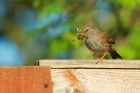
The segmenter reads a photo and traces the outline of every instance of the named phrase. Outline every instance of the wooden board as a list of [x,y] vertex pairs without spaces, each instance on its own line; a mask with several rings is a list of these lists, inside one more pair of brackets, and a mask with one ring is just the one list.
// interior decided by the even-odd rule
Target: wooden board
[[51,72],[52,72],[53,89],[54,93],[140,93],[140,61],[138,60],[133,61],[129,60],[105,60],[104,63],[102,63],[96,64],[96,60],[40,60],[39,63],[42,66],[52,66]]
[[140,60],[103,60],[102,63],[97,63],[99,64],[95,63],[98,61],[96,60],[39,60],[39,65],[42,66],[51,66],[53,68],[68,68],[66,69],[71,68],[85,68],[83,69],[88,68],[92,68],[90,69],[97,68],[127,68],[125,69],[129,68],[131,69],[135,68],[138,68],[139,70],[140,66]]
[[50,68],[48,67],[0,67],[0,93],[52,93],[52,85],[50,73]]
[[[52,79],[54,83],[54,93],[140,93],[140,70],[116,69],[85,69],[52,69]],[[75,80],[73,80],[70,78],[74,76],[69,76],[69,79],[66,75],[66,73],[68,70],[72,72],[74,74]],[[78,92],[74,92],[75,90],[80,91]]]

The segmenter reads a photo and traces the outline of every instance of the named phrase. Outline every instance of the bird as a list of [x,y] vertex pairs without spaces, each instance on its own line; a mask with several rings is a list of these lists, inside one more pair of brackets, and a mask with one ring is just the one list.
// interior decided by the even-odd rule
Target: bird
[[112,39],[110,35],[102,31],[101,31],[97,28],[90,25],[86,25],[88,26],[84,26],[81,30],[77,32],[77,39],[80,40],[84,41],[88,49],[92,51],[93,53],[101,55],[101,59],[100,57],[99,60],[96,62],[98,62],[104,59],[107,54],[110,53],[111,57],[114,59],[122,59],[122,56],[121,58],[120,54],[111,46],[115,44],[115,41]]

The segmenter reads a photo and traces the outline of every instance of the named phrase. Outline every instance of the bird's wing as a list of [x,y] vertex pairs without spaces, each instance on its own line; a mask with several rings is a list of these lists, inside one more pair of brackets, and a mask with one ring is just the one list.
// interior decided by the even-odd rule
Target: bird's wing
[[99,34],[99,39],[103,41],[101,42],[104,42],[105,45],[110,47],[112,44],[115,44],[115,42],[111,37],[110,35],[104,32],[103,32]]

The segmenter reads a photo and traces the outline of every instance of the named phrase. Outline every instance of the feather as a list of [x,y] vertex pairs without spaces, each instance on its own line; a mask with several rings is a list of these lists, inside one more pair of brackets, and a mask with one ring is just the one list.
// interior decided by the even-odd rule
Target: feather
[[122,59],[122,58],[117,52],[117,51],[111,48],[109,48],[109,53],[110,53],[112,58],[115,59],[119,58]]

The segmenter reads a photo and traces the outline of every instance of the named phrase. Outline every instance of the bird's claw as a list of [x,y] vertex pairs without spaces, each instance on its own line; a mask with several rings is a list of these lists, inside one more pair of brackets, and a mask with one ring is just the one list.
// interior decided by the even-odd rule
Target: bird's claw
[[101,63],[106,59],[102,58],[99,58],[96,60],[96,64]]

